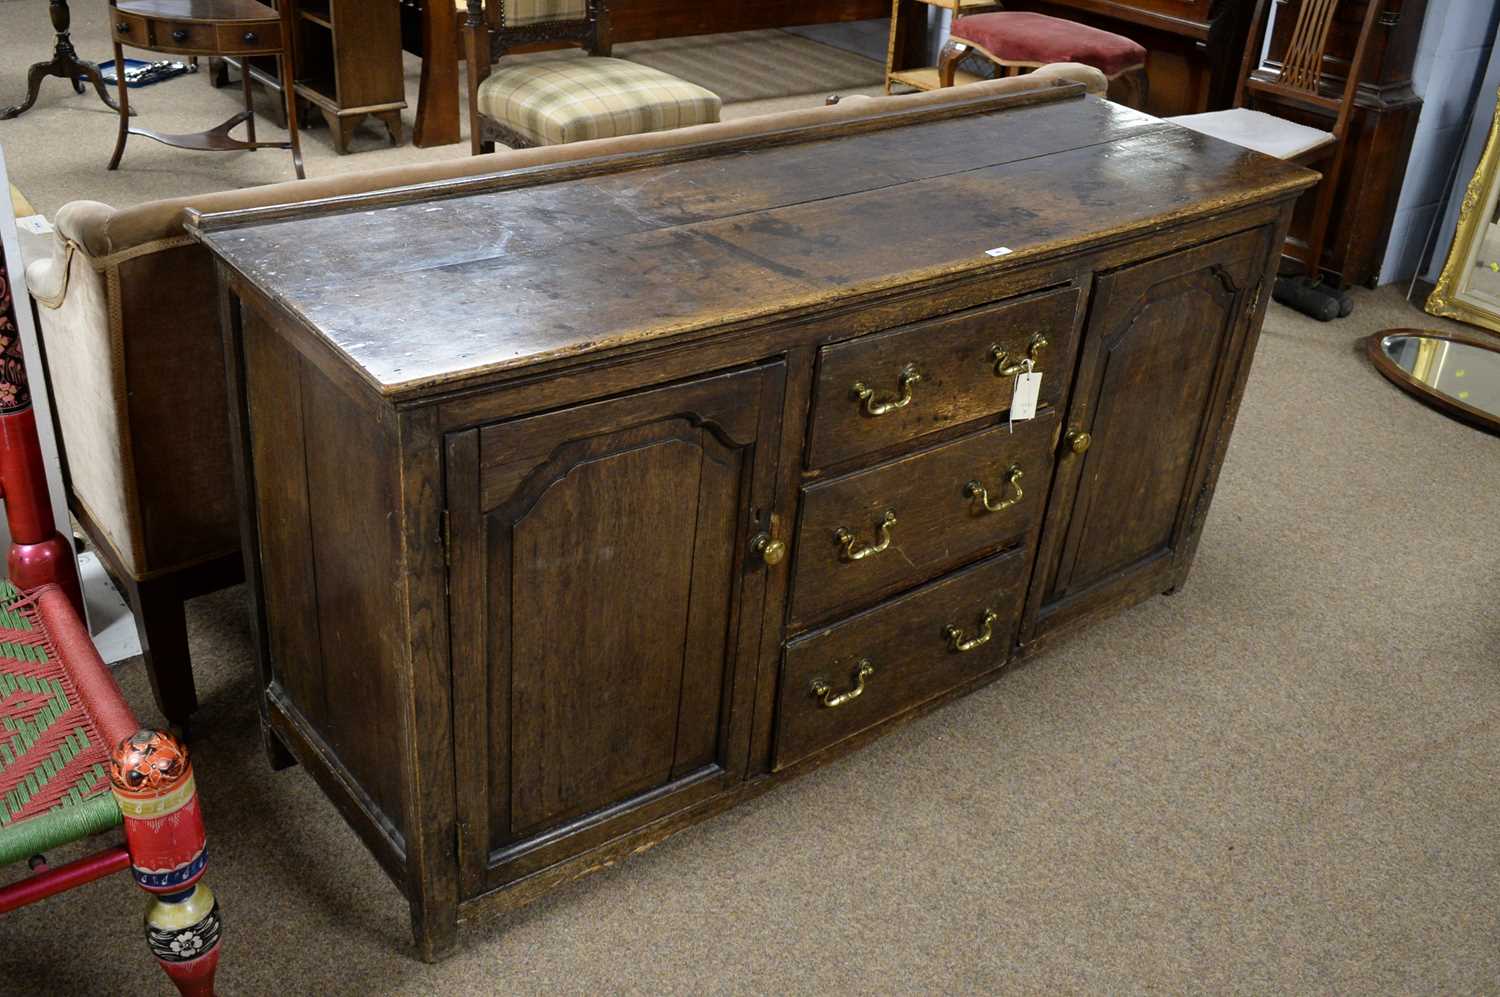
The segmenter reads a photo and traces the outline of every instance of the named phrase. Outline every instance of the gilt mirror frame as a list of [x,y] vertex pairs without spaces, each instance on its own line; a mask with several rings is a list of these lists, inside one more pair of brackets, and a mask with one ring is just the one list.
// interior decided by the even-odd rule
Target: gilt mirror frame
[[1500,92],[1497,92],[1497,110],[1492,119],[1481,157],[1466,190],[1460,209],[1455,235],[1446,260],[1435,286],[1425,304],[1425,310],[1432,315],[1451,318],[1500,333],[1500,300],[1491,305],[1476,303],[1469,291],[1469,283],[1500,193]]

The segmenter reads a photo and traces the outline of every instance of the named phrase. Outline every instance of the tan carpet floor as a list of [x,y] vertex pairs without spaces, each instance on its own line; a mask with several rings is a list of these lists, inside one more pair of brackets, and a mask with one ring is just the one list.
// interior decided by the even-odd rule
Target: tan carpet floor
[[[244,592],[234,589],[192,603],[188,619],[203,701],[193,743],[210,833],[210,879],[228,921],[220,980],[223,994],[764,993],[1500,993],[1500,543],[1500,440],[1453,422],[1389,387],[1355,350],[1358,338],[1384,326],[1433,324],[1392,291],[1360,292],[1354,317],[1323,326],[1273,305],[1196,567],[1185,589],[1100,624],[984,690],[842,760],[518,912],[463,928],[463,950],[436,967],[412,959],[405,909],[396,890],[301,769],[271,774],[259,749]],[[36,112],[0,128],[18,182],[49,212],[71,196],[116,202],[281,178],[279,156],[194,156],[140,143],[119,175],[102,173],[113,128],[98,106],[51,81]],[[34,994],[168,993],[139,933],[143,897],[117,876],[0,920],[0,992]],[[0,0],[0,93],[10,95],[39,45],[42,3]],[[314,173],[428,155],[407,147],[338,159],[320,137],[310,143]],[[152,716],[144,672],[133,662],[119,676],[145,720]],[[163,85],[147,110],[171,118],[168,86],[203,102],[201,78]],[[25,57],[14,59],[16,28],[29,32]]]

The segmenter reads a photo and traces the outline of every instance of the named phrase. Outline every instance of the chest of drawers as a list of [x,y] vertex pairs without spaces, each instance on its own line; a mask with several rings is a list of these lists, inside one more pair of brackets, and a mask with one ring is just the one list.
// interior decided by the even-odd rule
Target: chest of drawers
[[[196,233],[220,258],[265,695],[264,714],[273,759],[306,764],[408,897],[422,956],[449,949],[461,915],[518,902],[657,841],[1001,675],[1007,665],[1088,619],[1181,584],[1189,567],[1243,388],[1292,200],[1313,175],[1061,88],[1043,101],[986,97],[922,113],[849,123],[496,177],[457,196],[439,189],[310,207],[284,218],[232,215],[196,219]],[[1027,369],[1042,376],[1034,418],[1012,419],[1016,376]]]

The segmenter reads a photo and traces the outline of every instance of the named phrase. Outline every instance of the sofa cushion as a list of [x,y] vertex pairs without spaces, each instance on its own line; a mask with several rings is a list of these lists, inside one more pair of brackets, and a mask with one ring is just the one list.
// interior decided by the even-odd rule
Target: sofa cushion
[[662,131],[719,121],[721,98],[706,89],[637,62],[603,57],[514,64],[497,67],[478,87],[479,112],[536,145],[549,145]]
[[1143,65],[1146,60],[1146,49],[1129,38],[1072,21],[1031,12],[1002,11],[958,17],[952,25],[951,39],[977,46],[998,62],[1024,66],[1038,66],[1054,63],[1075,62],[1095,67],[1110,77]]

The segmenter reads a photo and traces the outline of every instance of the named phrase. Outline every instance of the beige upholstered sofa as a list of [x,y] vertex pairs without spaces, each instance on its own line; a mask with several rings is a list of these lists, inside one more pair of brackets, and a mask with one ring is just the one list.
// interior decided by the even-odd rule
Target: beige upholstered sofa
[[1076,80],[1101,94],[1107,84],[1097,69],[1058,64],[1024,76],[929,93],[857,101],[632,137],[576,143],[154,202],[121,210],[91,201],[72,202],[57,213],[54,255],[28,267],[27,282],[38,301],[47,363],[58,407],[69,476],[70,506],[133,604],[159,705],[170,721],[183,723],[196,705],[189,666],[182,602],[240,578],[238,511],[229,456],[225,381],[218,328],[215,274],[208,254],[183,231],[185,209],[207,212],[289,203],[638,151],[648,151],[879,114],[904,106],[934,104]]

